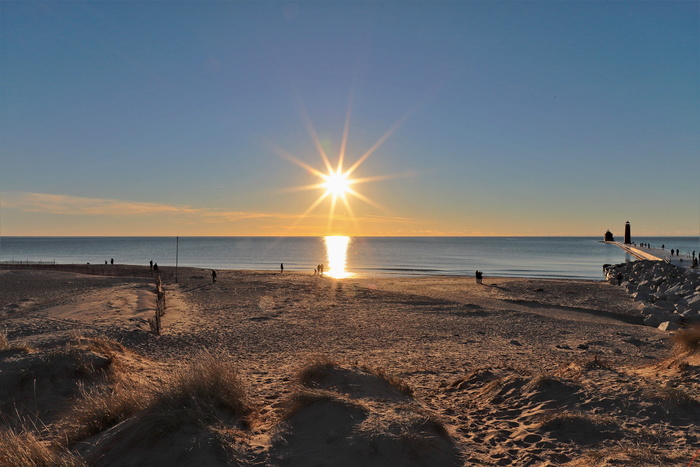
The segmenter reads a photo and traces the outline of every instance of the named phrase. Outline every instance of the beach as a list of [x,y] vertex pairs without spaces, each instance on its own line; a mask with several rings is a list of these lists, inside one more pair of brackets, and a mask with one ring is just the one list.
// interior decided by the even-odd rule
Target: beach
[[[166,306],[159,336],[149,326],[156,309],[155,277],[148,267],[114,265],[109,276],[43,269],[0,270],[0,327],[6,330],[6,347],[0,354],[0,376],[7,387],[0,402],[6,424],[18,436],[37,420],[46,428],[34,430],[40,443],[77,465],[117,465],[170,459],[183,465],[621,465],[688,465],[699,446],[700,364],[696,348],[678,342],[677,334],[641,324],[641,305],[630,298],[625,289],[602,281],[485,277],[482,285],[465,276],[367,276],[339,280],[300,272],[219,270],[214,283],[209,269],[179,268],[177,284],[170,270],[163,271]],[[217,364],[225,363],[237,377],[246,403],[233,412],[219,405],[208,415],[171,424],[162,437],[129,438],[149,424],[163,403],[160,391],[185,369],[211,358]],[[114,393],[134,387],[142,388],[144,405],[135,405],[89,432],[69,437],[64,432],[77,433],[76,408],[85,405],[86,387]],[[58,352],[91,363],[86,371],[61,373],[60,378],[47,369],[25,372]]]

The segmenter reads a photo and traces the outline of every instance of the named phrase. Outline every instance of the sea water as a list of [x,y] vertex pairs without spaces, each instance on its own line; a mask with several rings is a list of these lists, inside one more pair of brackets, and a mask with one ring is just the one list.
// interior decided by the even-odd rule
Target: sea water
[[[348,246],[345,255],[347,271],[355,275],[397,274],[402,275],[473,275],[476,269],[493,276],[592,279],[603,279],[602,265],[619,263],[634,259],[615,246],[601,243],[599,237],[353,237],[341,243]],[[308,271],[311,275],[318,264],[327,263],[329,256],[323,237],[27,237],[1,237],[0,242],[0,261],[53,261],[71,264],[101,264],[114,258],[115,263],[148,265],[151,260],[162,266],[188,266],[212,269],[277,270],[283,262],[285,270]],[[678,249],[685,253],[700,252],[698,237],[639,237],[633,241],[649,243],[653,246]]]

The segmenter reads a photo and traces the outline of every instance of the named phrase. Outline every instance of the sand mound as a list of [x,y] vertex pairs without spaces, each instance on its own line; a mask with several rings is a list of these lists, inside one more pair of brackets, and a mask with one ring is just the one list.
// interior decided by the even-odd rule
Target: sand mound
[[12,347],[0,352],[0,413],[7,419],[30,417],[47,424],[73,403],[73,399],[79,394],[81,388],[93,385],[105,384],[108,379],[115,376],[115,360],[119,358],[123,350],[119,344],[105,340],[76,338],[54,342],[58,347],[42,350],[35,350],[25,347]]
[[587,413],[563,412],[552,414],[552,415],[540,424],[539,429],[556,439],[567,442],[583,444],[596,444],[606,440],[616,440],[622,438],[622,431],[614,419],[610,417],[600,416],[593,416]]
[[302,371],[299,378],[304,386],[314,389],[323,389],[345,395],[350,398],[383,400],[397,402],[413,400],[411,396],[412,392],[410,387],[397,378],[393,378],[380,370],[369,368],[344,368],[328,361],[320,361],[312,364]]
[[669,422],[678,427],[689,426],[700,416],[700,405],[694,397],[681,388],[675,388],[636,377],[635,371],[608,367],[604,362],[594,360],[590,362],[572,363],[551,374],[529,375],[521,369],[482,369],[474,371],[444,388],[450,397],[461,402],[462,411],[454,414],[453,422],[474,444],[475,455],[466,463],[478,463],[477,459],[488,458],[491,465],[529,465],[549,462],[558,465],[586,458],[586,462],[577,465],[599,465],[592,453],[611,459],[654,458],[654,445],[667,442],[665,457],[659,453],[664,465],[673,465],[680,457],[669,456],[668,446],[673,444],[681,457],[694,436],[679,439],[675,437],[676,429],[666,426]]
[[306,387],[293,396],[283,420],[278,426],[271,446],[271,462],[280,465],[298,465],[375,466],[461,465],[454,443],[441,423],[408,394],[407,387],[369,370],[355,367],[344,367],[328,362],[313,364],[301,373],[301,381]]
[[77,449],[90,464],[109,465],[141,464],[150,465],[191,465],[195,464],[214,465],[228,465],[239,462],[245,455],[236,446],[245,442],[245,436],[240,436],[248,430],[254,410],[245,393],[241,382],[234,367],[218,356],[203,352],[194,357],[190,364],[179,368],[165,379],[162,386],[142,395],[149,400],[147,406],[119,424],[84,441]]

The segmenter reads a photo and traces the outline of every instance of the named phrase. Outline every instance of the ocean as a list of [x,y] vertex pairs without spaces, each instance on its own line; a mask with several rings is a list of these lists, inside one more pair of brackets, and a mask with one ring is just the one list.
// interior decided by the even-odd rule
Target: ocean
[[[285,270],[306,271],[312,274],[317,264],[325,263],[326,271],[344,269],[344,275],[473,275],[475,270],[482,270],[486,276],[557,278],[602,280],[602,264],[615,264],[634,259],[615,246],[601,243],[598,237],[279,237],[0,237],[0,261],[53,261],[70,264],[101,264],[114,258],[115,263],[148,265],[151,260],[163,266],[188,266],[212,269],[278,270],[283,262]],[[649,242],[652,246],[679,249],[685,253],[700,251],[700,240],[696,237],[634,237],[636,243]]]

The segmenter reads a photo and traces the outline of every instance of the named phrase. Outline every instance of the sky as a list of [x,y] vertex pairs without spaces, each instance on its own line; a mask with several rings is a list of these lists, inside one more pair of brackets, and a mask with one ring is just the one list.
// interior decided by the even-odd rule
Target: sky
[[[0,235],[9,236],[286,236],[290,235],[479,236],[602,235],[608,229],[621,237],[627,220],[636,235],[700,235],[700,3],[696,1],[256,1],[1,1],[0,6]],[[352,191],[333,195],[320,185],[339,163]]]

